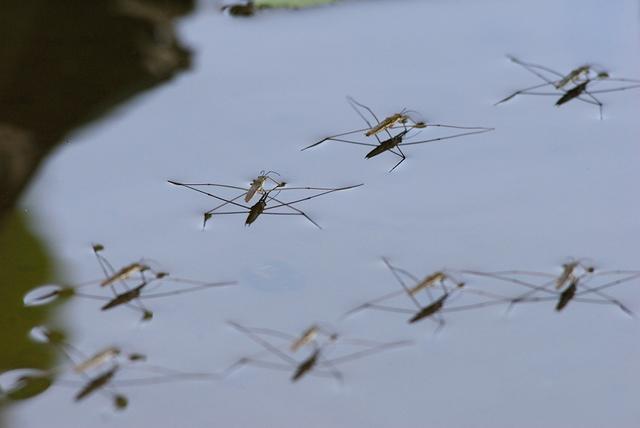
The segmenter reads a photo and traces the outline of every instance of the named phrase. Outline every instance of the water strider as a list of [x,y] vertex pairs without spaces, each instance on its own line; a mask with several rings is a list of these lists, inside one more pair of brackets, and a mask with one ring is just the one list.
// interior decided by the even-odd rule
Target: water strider
[[[572,302],[595,304],[614,305],[628,315],[633,316],[633,312],[619,300],[611,296],[603,290],[640,278],[640,271],[628,270],[595,271],[594,267],[587,265],[580,261],[572,261],[562,265],[562,271],[558,274],[517,270],[494,272],[462,271],[466,274],[487,277],[505,283],[509,283],[524,287],[529,290],[514,297],[502,295],[492,302],[487,302],[486,305],[506,303],[511,307],[516,304],[542,302],[555,302],[555,310],[559,312],[565,309]],[[539,278],[544,282],[540,283],[532,282],[534,278]]]
[[316,341],[319,335],[323,335],[330,340],[333,341],[337,340],[338,334],[327,329],[317,324],[313,324],[292,341],[289,349],[292,352],[296,352],[303,347],[308,344],[312,342]]
[[[206,195],[223,202],[223,203],[204,213],[204,224],[215,215],[246,214],[245,225],[249,225],[256,221],[261,215],[301,215],[315,226],[321,229],[320,225],[309,217],[306,213],[292,205],[331,193],[355,188],[365,185],[360,184],[337,188],[301,187],[285,187],[286,183],[280,182],[271,189],[264,190],[259,200],[254,204],[250,206],[236,202],[243,194],[230,200],[198,188],[211,186],[215,187],[240,190],[246,193],[249,189],[237,186],[212,183],[185,183],[169,180],[168,183],[178,186],[187,188]],[[286,202],[283,201],[277,197],[281,191],[292,191],[295,190],[308,190],[321,192],[314,195]],[[242,208],[242,211],[219,211],[220,209],[230,205],[236,208]],[[280,208],[286,208],[294,212],[275,212],[269,211]],[[267,205],[273,201],[275,205]]]
[[[364,157],[368,159],[386,152],[392,153],[401,159],[391,168],[390,173],[406,159],[402,147],[446,140],[459,137],[492,131],[494,128],[480,127],[470,127],[440,124],[433,124],[422,121],[416,121],[406,114],[408,111],[404,110],[400,113],[396,113],[380,121],[370,108],[348,97],[349,102],[356,112],[367,124],[367,128],[346,132],[323,138],[319,141],[301,149],[301,151],[309,149],[327,141],[331,141],[349,144],[373,147]],[[407,141],[409,132],[415,129],[428,128],[431,127],[447,128],[471,131],[442,137],[416,141]],[[377,141],[377,145],[363,140],[348,140],[340,137],[364,132],[365,137],[374,136]],[[375,119],[375,125],[367,118],[360,109],[367,111]],[[385,132],[387,138],[382,139],[377,135],[381,132]],[[393,130],[401,130],[392,135]]]
[[[486,296],[485,291],[465,289],[465,283],[454,279],[451,274],[444,271],[437,271],[420,279],[404,269],[392,265],[387,259],[383,258],[385,264],[401,287],[399,291],[389,293],[360,305],[345,314],[349,315],[367,309],[398,313],[403,313],[411,315],[407,322],[412,324],[425,319],[430,319],[438,324],[438,329],[442,327],[445,322],[442,313],[460,310],[464,307],[448,307],[447,303],[452,296],[459,293],[464,289],[468,293]],[[379,303],[405,295],[417,309],[402,308],[384,305]],[[424,306],[415,295],[424,291],[428,298],[428,303]],[[415,282],[413,286],[407,285],[403,276],[408,278]],[[479,306],[478,302],[467,306],[463,309],[470,309]],[[438,298],[430,290],[434,288],[438,290]]]
[[[66,364],[48,371],[42,371],[37,378],[49,379],[53,385],[71,387],[77,390],[74,396],[74,401],[79,402],[97,393],[108,397],[112,402],[115,408],[119,410],[126,408],[129,402],[128,397],[116,390],[130,386],[153,385],[163,383],[169,383],[181,380],[215,380],[220,379],[219,375],[212,373],[188,373],[146,363],[146,356],[138,353],[126,353],[116,346],[109,346],[91,355],[86,355],[76,347],[67,342],[62,334],[44,327],[37,327],[32,330],[31,335],[35,340],[52,345],[61,352],[72,368],[70,370]],[[134,370],[148,373],[147,375],[134,378],[128,377],[122,378],[122,372],[130,372]]]
[[[74,297],[101,301],[105,302],[100,309],[104,311],[124,306],[142,313],[142,320],[151,320],[154,313],[144,305],[143,300],[168,297],[176,295],[198,291],[210,288],[236,285],[235,281],[219,282],[207,282],[175,277],[166,272],[156,271],[143,262],[132,263],[118,270],[101,254],[104,248],[101,244],[95,244],[93,248],[94,253],[104,275],[104,279],[86,282],[79,285],[69,286],[46,285],[38,287],[30,291],[24,298],[25,305],[31,306],[48,303],[58,299],[68,299]],[[169,291],[157,292],[156,289],[165,283],[179,284],[183,286]],[[111,295],[95,294],[85,291],[88,287],[94,287],[98,291],[103,288],[109,288]]]
[[[277,358],[278,362],[261,360],[254,357],[243,357],[226,370],[227,374],[244,365],[251,365],[262,368],[292,372],[290,380],[294,383],[308,374],[323,377],[332,377],[338,381],[342,381],[342,375],[335,366],[346,362],[355,360],[389,349],[409,345],[410,341],[401,341],[385,343],[381,343],[356,339],[348,339],[340,337],[334,333],[325,333],[327,339],[322,343],[318,343],[313,336],[323,331],[315,325],[306,330],[299,336],[295,336],[276,330],[264,328],[249,328],[234,322],[229,322],[229,324],[247,336]],[[285,341],[294,345],[304,337],[307,344],[312,344],[312,349],[305,359],[299,360],[265,339],[265,335]],[[364,348],[329,360],[325,356],[327,347],[334,346],[338,342]],[[290,344],[290,349],[293,353],[303,345],[295,347]]]
[[[601,120],[603,116],[603,103],[593,94],[607,93],[627,90],[636,88],[640,88],[640,80],[624,78],[612,78],[606,71],[596,71],[592,65],[582,65],[572,70],[568,74],[563,74],[548,67],[536,64],[521,61],[514,57],[508,56],[511,61],[521,66],[545,82],[518,90],[499,101],[495,105],[506,102],[519,95],[553,96],[558,97],[555,105],[560,106],[572,100],[577,99],[583,102],[598,106]],[[606,82],[622,82],[631,84],[618,87],[592,90],[591,88],[597,83],[604,83]],[[557,92],[537,92],[536,90],[550,86]],[[573,87],[567,87],[570,83]]]

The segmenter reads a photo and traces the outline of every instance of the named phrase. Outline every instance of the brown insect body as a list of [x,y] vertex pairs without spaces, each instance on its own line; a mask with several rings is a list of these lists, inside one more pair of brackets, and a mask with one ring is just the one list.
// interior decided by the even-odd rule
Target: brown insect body
[[246,194],[244,198],[245,202],[249,202],[257,192],[262,192],[264,184],[268,177],[265,175],[259,175],[256,179],[252,180],[250,187]]
[[99,284],[103,287],[110,285],[118,281],[127,279],[132,275],[138,272],[142,272],[148,269],[148,267],[137,262],[126,266],[121,269],[110,277],[104,280]]
[[561,289],[567,282],[572,276],[575,269],[579,264],[576,262],[570,262],[572,263],[563,264],[563,271],[561,275],[557,278],[556,283],[556,289]]
[[376,134],[392,126],[398,122],[405,123],[409,118],[408,116],[398,113],[393,115],[386,118],[366,132],[365,131],[365,136],[371,136]]
[[573,70],[567,75],[554,85],[558,89],[562,88],[567,84],[572,81],[576,81],[581,75],[587,75],[590,70],[590,66],[584,65]]
[[118,356],[121,352],[120,348],[113,347],[109,347],[78,364],[74,368],[75,373],[82,373],[92,368],[99,366],[108,361],[113,359]]
[[420,291],[426,288],[433,286],[436,282],[440,281],[440,282],[445,280],[446,276],[443,272],[435,272],[425,278],[415,286],[409,289],[410,294],[413,295],[417,294]]
[[313,325],[303,332],[301,336],[299,337],[291,344],[290,349],[293,352],[295,352],[303,346],[315,339],[317,336],[318,330],[317,326]]

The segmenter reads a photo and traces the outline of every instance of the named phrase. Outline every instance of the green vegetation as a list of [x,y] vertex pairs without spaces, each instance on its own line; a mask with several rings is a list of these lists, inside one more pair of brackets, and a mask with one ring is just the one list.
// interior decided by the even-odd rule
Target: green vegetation
[[[35,326],[48,323],[52,309],[57,305],[25,307],[23,303],[23,297],[29,290],[52,279],[53,268],[51,260],[42,244],[27,228],[24,216],[17,210],[6,217],[0,229],[0,263],[2,267],[0,279],[0,341],[2,348],[0,355],[0,372],[23,368],[34,368],[46,370],[51,367],[55,359],[55,351],[51,348],[35,342],[29,338],[29,332]],[[30,390],[45,390],[47,382],[35,382],[27,382]],[[27,398],[32,393],[26,393],[10,398]]]

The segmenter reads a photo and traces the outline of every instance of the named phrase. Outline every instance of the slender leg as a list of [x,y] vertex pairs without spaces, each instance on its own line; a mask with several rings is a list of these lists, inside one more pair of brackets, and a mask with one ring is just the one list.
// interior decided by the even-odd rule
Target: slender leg
[[[403,162],[406,158],[404,154],[400,151],[401,156],[401,160],[396,163],[389,171],[389,173],[391,172]],[[399,149],[399,146],[398,147]]]

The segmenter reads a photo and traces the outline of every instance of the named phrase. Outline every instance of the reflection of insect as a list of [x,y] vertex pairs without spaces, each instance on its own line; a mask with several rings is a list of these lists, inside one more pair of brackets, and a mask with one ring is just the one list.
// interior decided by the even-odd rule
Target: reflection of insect
[[[590,104],[598,106],[601,120],[603,105],[593,94],[616,92],[640,87],[640,80],[621,78],[611,78],[607,72],[594,70],[591,65],[582,65],[572,70],[565,75],[549,68],[544,66],[521,61],[513,57],[508,57],[511,61],[523,67],[545,82],[518,90],[496,103],[496,105],[507,101],[519,95],[559,96],[555,106],[562,105],[574,99]],[[597,90],[589,90],[595,83],[624,82],[632,84],[613,88],[605,88]],[[557,92],[536,92],[535,90],[551,86]],[[571,82],[574,86],[566,88]]]
[[[356,112],[367,124],[368,128],[360,129],[333,135],[301,149],[303,151],[327,141],[331,141],[373,147],[364,158],[371,158],[388,151],[401,158],[390,172],[402,163],[406,157],[401,147],[445,140],[468,135],[483,133],[493,130],[493,128],[479,127],[468,127],[440,124],[430,124],[423,121],[417,121],[411,118],[406,110],[400,113],[396,113],[380,121],[370,108],[348,97],[350,104]],[[449,128],[471,131],[426,140],[406,142],[407,134],[412,130],[418,128],[431,128],[429,127]],[[339,138],[348,135],[362,133],[366,136],[374,136],[379,144],[374,144],[360,140],[350,140]],[[374,125],[366,118],[361,109],[369,113],[375,121]],[[388,138],[383,140],[377,135],[383,131]],[[398,129],[402,130],[394,135],[390,131]]]
[[[219,379],[217,375],[210,373],[187,373],[143,363],[147,359],[144,355],[137,353],[125,353],[118,347],[110,346],[90,356],[84,354],[74,346],[66,342],[62,334],[42,327],[37,327],[32,330],[31,336],[35,339],[55,346],[73,366],[72,372],[82,380],[67,379],[59,376],[58,372],[67,373],[65,369],[59,368],[46,375],[53,380],[55,385],[70,386],[79,389],[74,397],[74,401],[80,401],[97,392],[107,396],[112,400],[116,409],[125,409],[129,402],[126,396],[114,390],[116,388],[138,385],[149,385],[190,379],[197,380]],[[115,379],[127,366],[152,374],[134,379]]]
[[[466,309],[470,309],[481,306],[483,302],[476,302],[463,306],[448,307],[447,303],[453,295],[460,293],[464,289],[465,293],[487,296],[487,292],[465,288],[465,282],[454,280],[451,274],[444,271],[438,271],[420,279],[403,269],[392,265],[387,259],[382,258],[386,265],[400,285],[402,289],[385,295],[360,305],[349,311],[347,315],[366,309],[371,309],[389,312],[410,314],[409,323],[415,323],[425,319],[429,319],[437,323],[440,329],[445,322],[441,314]],[[417,308],[410,309],[384,305],[380,303],[400,296],[407,296]],[[427,295],[428,303],[424,306],[416,295],[422,291]],[[416,285],[408,286],[403,277],[409,278]]]
[[[251,365],[263,368],[293,372],[291,381],[295,382],[308,374],[323,377],[333,377],[337,380],[342,381],[342,375],[335,367],[336,365],[361,358],[388,349],[407,345],[411,342],[403,341],[384,343],[380,343],[355,339],[340,338],[334,333],[327,333],[315,326],[308,329],[299,336],[294,336],[275,330],[263,328],[248,328],[234,322],[229,322],[232,326],[246,335],[280,360],[280,362],[266,361],[251,357],[242,358],[226,370],[228,373],[244,365]],[[264,335],[288,342],[293,352],[303,346],[311,344],[312,349],[305,359],[299,361],[291,355],[263,338]],[[364,348],[353,352],[330,359],[325,358],[326,348],[338,342]],[[327,339],[321,344],[316,340],[320,332]]]
[[[92,281],[76,286],[43,286],[30,291],[25,297],[25,304],[29,306],[48,303],[56,299],[63,299],[73,297],[77,297],[103,301],[106,303],[100,309],[104,311],[121,306],[126,306],[142,313],[143,320],[148,320],[153,317],[153,313],[141,303],[143,299],[148,299],[165,297],[192,292],[208,288],[226,286],[235,284],[235,282],[223,282],[209,283],[187,279],[171,277],[168,273],[155,271],[147,265],[141,262],[132,263],[116,271],[111,264],[101,253],[105,247],[97,243],[93,248],[97,260],[105,276],[104,280]],[[178,284],[184,284],[192,286],[163,292],[149,292],[149,285],[155,285],[154,290],[164,282],[172,282]],[[84,292],[83,288],[97,285],[110,288],[112,296],[97,295]],[[131,286],[130,280],[136,280],[135,285]]]
[[54,378],[52,374],[47,371],[36,369],[16,369],[0,373],[0,399],[19,400],[25,400],[36,396],[44,392],[53,384]]
[[[362,184],[337,188],[295,187],[284,187],[285,183],[281,182],[276,186],[268,190],[263,189],[263,193],[259,200],[252,206],[246,206],[235,201],[246,193],[231,199],[227,199],[202,190],[198,187],[211,186],[230,189],[242,190],[244,192],[250,190],[242,187],[211,183],[182,183],[170,180],[169,183],[179,186],[185,187],[198,192],[222,201],[223,203],[204,213],[204,224],[214,215],[243,214],[247,214],[245,225],[250,225],[261,215],[301,215],[317,227],[321,229],[320,225],[313,220],[304,212],[292,206],[300,202],[308,200],[331,193],[355,188],[364,185]],[[321,193],[287,202],[285,202],[277,198],[277,194],[282,191],[292,191],[295,190],[307,190],[318,191]],[[242,211],[217,211],[227,205],[231,205],[238,208],[242,208]],[[271,211],[269,210],[285,207],[294,212]],[[270,201],[275,201],[276,205],[266,206]],[[276,196],[271,195],[275,192]]]
[[[576,260],[562,265],[562,271],[559,275],[547,273],[514,270],[510,271],[492,272],[462,271],[467,274],[487,277],[506,283],[517,284],[530,290],[515,297],[508,297],[503,295],[492,302],[487,302],[488,305],[507,303],[511,306],[520,303],[554,301],[556,311],[561,311],[572,301],[584,303],[601,304],[611,304],[616,306],[628,315],[633,315],[632,311],[621,302],[603,291],[614,286],[633,280],[640,277],[640,271],[620,270],[595,272],[594,268]],[[544,282],[540,284],[533,283],[534,278],[541,278]],[[577,268],[581,268],[581,272],[577,273]]]

